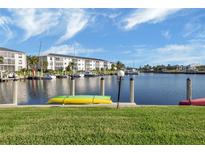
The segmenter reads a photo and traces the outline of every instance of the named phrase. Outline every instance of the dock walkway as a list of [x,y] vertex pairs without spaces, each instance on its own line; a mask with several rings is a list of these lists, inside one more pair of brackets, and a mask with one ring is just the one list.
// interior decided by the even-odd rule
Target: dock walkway
[[[23,105],[7,104],[0,104],[0,108],[15,108],[30,107],[111,107],[113,108],[117,106],[117,105],[116,101],[115,103],[109,104],[88,104],[84,105],[86,104],[82,105],[50,105],[52,104],[46,105],[48,104],[42,105]],[[123,107],[123,108],[126,107],[135,107],[137,106],[136,103],[124,102],[120,102],[120,108]]]

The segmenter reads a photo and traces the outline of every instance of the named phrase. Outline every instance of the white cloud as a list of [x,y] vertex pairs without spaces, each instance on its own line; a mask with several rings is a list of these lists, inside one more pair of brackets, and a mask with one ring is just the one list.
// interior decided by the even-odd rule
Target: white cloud
[[1,16],[0,17],[0,27],[4,30],[6,30],[8,28],[8,24],[12,23],[11,22],[11,19],[9,17]]
[[162,32],[162,36],[166,39],[170,39],[171,38],[171,34],[169,30],[164,31]]
[[198,23],[196,23],[192,22],[194,23],[189,22],[191,23],[186,23],[184,29],[185,33],[183,35],[184,37],[188,37],[192,35],[198,31],[202,28],[202,25]]
[[5,43],[13,37],[13,33],[9,27],[9,24],[13,23],[12,22],[10,18],[9,17],[1,16],[0,17],[0,34],[3,34],[1,35],[6,37],[4,38],[3,39],[3,43]]
[[103,49],[99,48],[95,49],[87,48],[84,47],[78,43],[74,43],[73,45],[69,45],[65,44],[57,46],[53,46],[46,50],[42,52],[42,55],[45,55],[51,53],[59,54],[72,55],[79,55],[83,54],[87,56],[91,53],[102,52],[103,52]]
[[121,53],[127,55],[127,54],[131,54],[133,52],[129,50],[124,50],[126,51],[122,51]]
[[205,30],[204,23],[202,22],[205,18],[205,15],[203,14],[192,18],[188,23],[185,24],[183,32],[183,37],[188,38],[196,38],[194,39],[198,38],[197,39],[203,38],[204,40],[205,36]]
[[42,34],[51,34],[59,36],[59,39],[57,40],[57,44],[63,43],[65,41],[73,37],[87,26],[90,18],[89,17],[86,13],[86,11],[81,9],[9,9],[9,10],[12,14],[11,18],[13,22],[12,24],[18,27],[24,31],[24,36],[23,41],[25,41],[32,37],[41,35]]
[[175,13],[181,9],[138,9],[132,13],[128,16],[122,21],[123,27],[125,30],[129,30],[133,28],[138,25],[145,23],[158,23],[163,21],[170,15]]
[[182,44],[173,44],[169,45],[165,45],[167,46],[161,48],[157,48],[157,51],[164,52],[173,52],[171,53],[176,52],[182,51],[183,52],[192,50],[196,47],[192,44],[189,45],[185,44],[186,45]]
[[77,9],[70,11],[66,11],[65,14],[66,19],[67,17],[66,25],[67,23],[66,30],[65,34],[60,37],[57,42],[57,44],[61,43],[71,38],[75,35],[81,31],[87,26],[89,19],[89,17],[84,10],[79,9],[75,10]]
[[193,63],[202,63],[205,59],[205,46],[202,44],[171,44],[173,45],[168,45],[164,47],[155,49],[152,50],[157,53],[156,54],[154,57],[153,63],[158,64],[162,63],[167,64],[171,63],[178,64],[185,64],[185,65]]
[[49,31],[52,28],[58,24],[58,19],[60,15],[58,11],[55,10],[55,11],[47,9],[10,9],[10,11],[12,14],[13,19],[15,24],[16,25],[23,30],[24,30],[25,34],[23,41],[24,39],[24,41],[34,36],[37,36],[44,33]]
[[138,64],[139,65],[144,65],[149,64],[154,65],[158,65],[165,64],[163,65],[172,64],[180,64],[187,65],[193,63],[199,63],[204,64],[205,58],[205,47],[204,42],[188,42],[190,43],[180,44],[172,44],[166,45],[162,47],[156,47],[158,48],[150,47],[138,48],[134,48],[132,53],[128,56],[126,58],[126,63],[130,63],[130,65],[134,58],[135,60]]

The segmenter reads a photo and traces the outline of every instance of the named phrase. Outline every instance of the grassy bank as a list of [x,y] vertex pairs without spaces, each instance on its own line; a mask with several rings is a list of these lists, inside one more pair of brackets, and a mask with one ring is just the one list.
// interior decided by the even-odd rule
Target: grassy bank
[[95,108],[62,108],[58,107],[48,108],[16,108],[0,109],[0,144],[205,144],[205,107],[149,107],[127,108],[122,108],[118,110],[111,108],[105,108],[101,107]]

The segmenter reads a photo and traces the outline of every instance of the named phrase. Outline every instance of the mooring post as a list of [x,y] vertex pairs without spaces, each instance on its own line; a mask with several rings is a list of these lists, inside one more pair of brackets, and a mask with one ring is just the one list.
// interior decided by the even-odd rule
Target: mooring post
[[134,101],[134,79],[132,78],[130,78],[130,102],[133,103]]
[[100,95],[104,96],[105,94],[105,84],[103,76],[100,80]]
[[72,96],[76,95],[75,94],[75,81],[74,77],[71,77],[71,81],[70,90]]
[[18,88],[17,85],[18,87],[18,81],[13,81],[13,103],[14,105],[18,105],[17,97],[19,96],[17,94],[18,90],[17,92]]
[[121,83],[122,77],[122,76],[119,76],[119,81],[118,92],[118,96],[117,109],[119,109],[119,105],[120,101],[119,103],[120,99]]
[[187,78],[187,90],[186,88],[187,92],[187,100],[191,100],[192,98],[192,82],[190,78]]

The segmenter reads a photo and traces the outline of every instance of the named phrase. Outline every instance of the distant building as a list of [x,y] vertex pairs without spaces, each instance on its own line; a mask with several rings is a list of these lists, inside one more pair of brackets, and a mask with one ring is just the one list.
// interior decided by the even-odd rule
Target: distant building
[[18,71],[24,68],[26,68],[27,64],[26,59],[26,54],[24,52],[20,51],[12,50],[13,49],[4,48],[0,47],[0,57],[3,57],[3,63],[0,63],[0,71],[6,71],[11,72]]
[[176,70],[179,71],[185,71],[186,70],[186,66],[180,65],[175,65]]
[[196,63],[192,64],[191,64],[187,66],[187,71],[196,71],[197,66],[200,66],[200,64],[194,64]]
[[74,64],[74,69],[78,71],[87,71],[99,69],[99,70],[104,69],[111,69],[111,67],[112,63],[108,61],[100,59],[76,56],[67,55],[55,54],[49,53],[51,54],[44,55],[46,56],[41,56],[40,59],[44,61],[47,61],[48,63],[47,69],[54,70],[58,70],[63,69],[61,70],[66,70],[66,68],[69,64],[71,62],[75,63]]

